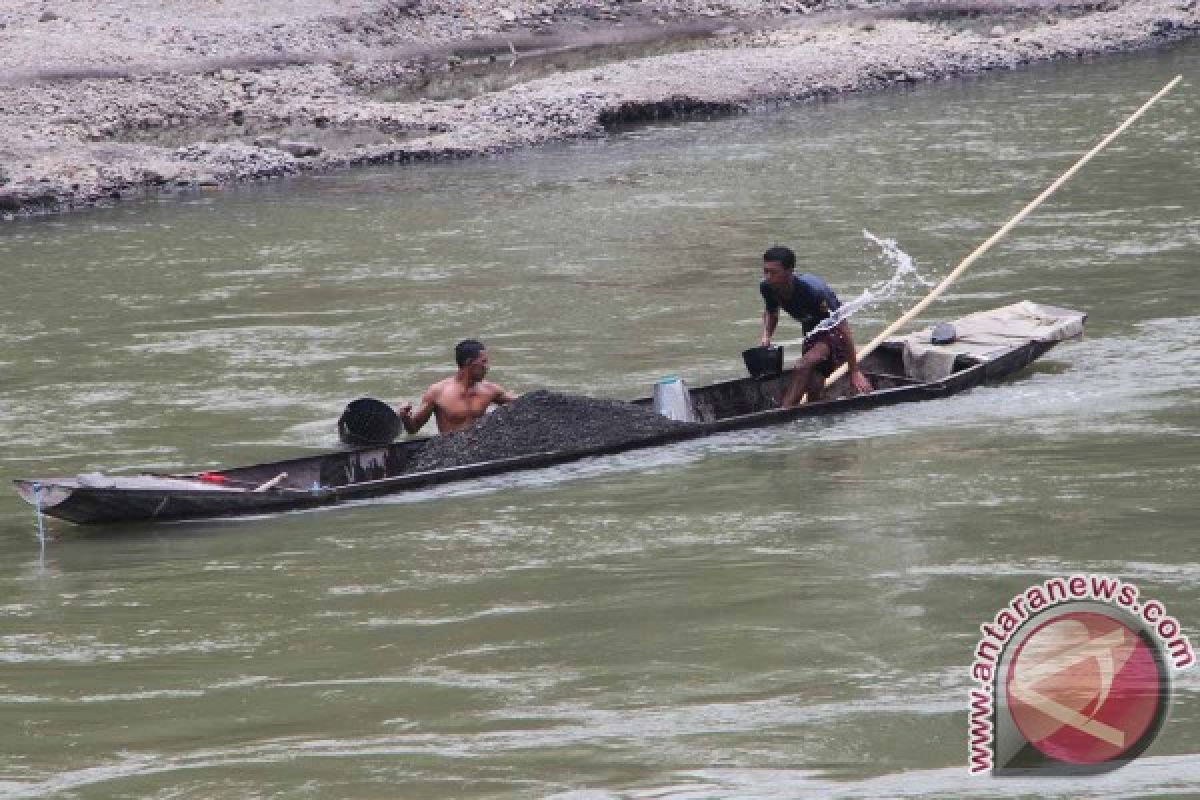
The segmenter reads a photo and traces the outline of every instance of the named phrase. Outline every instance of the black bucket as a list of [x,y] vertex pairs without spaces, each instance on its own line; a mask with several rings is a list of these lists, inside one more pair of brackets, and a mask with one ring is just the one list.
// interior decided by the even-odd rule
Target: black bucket
[[348,404],[338,422],[339,437],[344,443],[357,446],[382,445],[392,442],[400,433],[402,426],[400,418],[388,404],[372,398],[360,398]]
[[780,346],[763,347],[759,346],[743,351],[742,356],[746,367],[751,377],[761,380],[772,378],[782,374],[784,361],[784,348]]

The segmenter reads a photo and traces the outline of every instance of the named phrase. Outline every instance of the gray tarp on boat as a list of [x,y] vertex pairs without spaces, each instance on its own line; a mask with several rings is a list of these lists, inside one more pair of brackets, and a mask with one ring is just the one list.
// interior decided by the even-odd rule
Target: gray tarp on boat
[[956,355],[963,354],[983,359],[1031,340],[1044,341],[1059,341],[1083,334],[1085,317],[1078,312],[1025,301],[1003,307],[972,314],[952,322],[958,337],[951,344],[935,345],[931,343],[932,327],[892,340],[903,344],[904,366],[909,377],[921,382],[941,380],[952,374]]

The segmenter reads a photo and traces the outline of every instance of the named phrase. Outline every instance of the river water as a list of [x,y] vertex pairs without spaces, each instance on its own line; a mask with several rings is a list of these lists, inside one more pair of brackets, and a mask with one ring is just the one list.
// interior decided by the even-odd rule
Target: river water
[[[9,492],[0,502],[0,796],[89,798],[675,798],[1056,796],[1200,793],[1200,678],[1178,674],[1170,719],[1146,757],[1089,783],[968,778],[965,699],[978,628],[1015,594],[1044,578],[1086,571],[1120,576],[1163,602],[1196,642],[1200,621],[1195,541],[1199,463],[1200,158],[1194,85],[1187,81],[968,273],[925,319],[930,322],[1025,298],[1090,311],[1089,331],[1012,380],[944,400],[813,421],[322,511],[262,518],[88,530],[49,520],[50,543],[39,551],[34,513]],[[0,311],[0,470],[6,479],[101,470],[173,470],[274,460],[334,446],[333,423],[345,402],[361,395],[407,400],[450,369],[453,342],[474,335],[491,346],[494,379],[518,392],[543,387],[621,397],[642,396],[665,373],[697,384],[740,373],[739,352],[758,338],[760,252],[782,241],[848,298],[892,273],[864,232],[896,240],[925,277],[939,278],[1170,77],[1200,68],[1200,46],[1162,52],[1060,65],[730,118],[681,121],[499,158],[307,178],[221,193],[169,197],[0,227],[5,292]],[[914,288],[854,318],[863,341],[918,297]],[[780,336],[796,340],[799,327],[784,319]]]

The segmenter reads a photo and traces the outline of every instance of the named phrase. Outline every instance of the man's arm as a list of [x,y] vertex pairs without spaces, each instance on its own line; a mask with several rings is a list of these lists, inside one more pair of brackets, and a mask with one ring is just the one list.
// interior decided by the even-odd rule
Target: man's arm
[[436,387],[430,387],[421,398],[418,408],[413,412],[411,405],[403,407],[397,412],[408,434],[416,434],[428,421],[436,408],[437,391]]
[[519,396],[498,385],[495,385],[495,393],[493,398],[493,402],[498,405],[502,405],[510,403],[517,399]]
[[848,320],[843,320],[836,328],[846,345],[847,349],[847,370],[851,386],[856,393],[868,393],[874,390],[869,381],[859,368],[857,358],[857,349],[852,336]]
[[763,327],[762,330],[761,345],[765,347],[769,346],[774,333],[777,327],[779,319],[779,309],[773,310],[768,309],[763,311],[762,323]]

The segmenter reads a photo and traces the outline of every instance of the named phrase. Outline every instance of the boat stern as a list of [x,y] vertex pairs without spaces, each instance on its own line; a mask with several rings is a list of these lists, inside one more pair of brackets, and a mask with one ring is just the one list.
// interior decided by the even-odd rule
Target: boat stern
[[53,508],[62,504],[73,494],[74,487],[46,481],[17,479],[13,481],[14,485],[19,496],[28,503],[42,510]]

